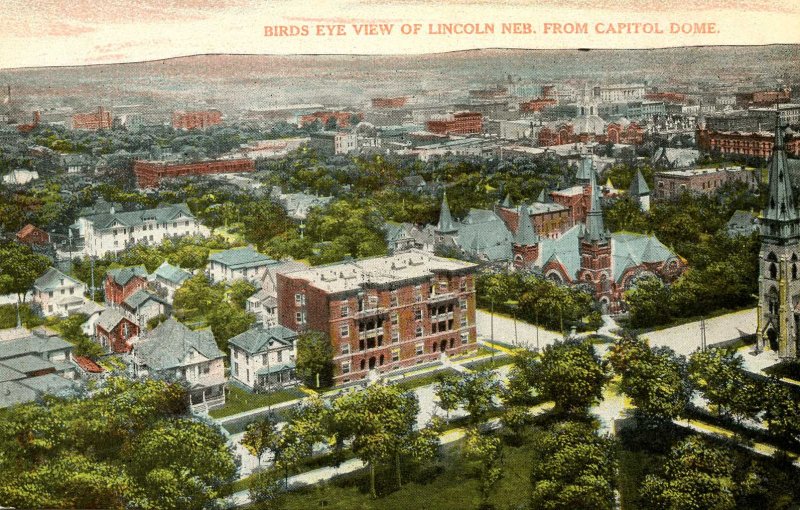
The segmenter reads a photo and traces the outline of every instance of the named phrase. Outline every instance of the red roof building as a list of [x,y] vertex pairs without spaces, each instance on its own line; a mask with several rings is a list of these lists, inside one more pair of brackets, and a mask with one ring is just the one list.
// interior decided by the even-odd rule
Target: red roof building
[[98,107],[97,112],[87,113],[80,113],[72,115],[72,129],[95,131],[103,129],[111,129],[113,120],[111,112],[107,111],[102,107]]
[[346,128],[351,126],[351,120],[353,116],[357,117],[359,121],[363,119],[363,113],[340,111],[318,111],[310,114],[301,116],[299,122],[300,126],[308,125],[318,121],[325,127],[331,118],[336,118],[337,128]]
[[[732,154],[757,157],[766,159],[770,157],[774,141],[774,135],[768,132],[715,131],[702,128],[696,131],[697,146],[704,151],[718,151],[724,154]],[[800,137],[785,140],[785,149],[787,153],[796,157],[800,156]]]
[[245,158],[209,160],[194,162],[175,162],[136,160],[133,169],[139,188],[157,188],[162,179],[184,176],[230,173],[252,172],[256,170],[253,160]]
[[21,243],[31,245],[47,245],[50,241],[49,234],[41,229],[31,224],[26,224],[16,235],[17,240]]
[[222,124],[222,114],[219,110],[213,109],[212,110],[196,111],[175,111],[172,115],[172,124],[173,128],[186,130],[199,129],[203,130],[215,125]]
[[436,134],[448,135],[455,134],[459,135],[478,134],[482,132],[482,114],[475,112],[468,112],[458,112],[451,114],[434,116],[427,123],[427,130]]
[[554,106],[557,104],[557,100],[553,98],[536,98],[529,101],[520,103],[519,106],[521,112],[538,112],[542,111],[546,107],[550,106]]

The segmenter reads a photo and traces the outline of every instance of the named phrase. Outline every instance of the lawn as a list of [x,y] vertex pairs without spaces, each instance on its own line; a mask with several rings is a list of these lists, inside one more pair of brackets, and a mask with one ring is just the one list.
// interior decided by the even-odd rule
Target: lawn
[[441,370],[417,376],[412,376],[406,379],[402,379],[395,383],[396,386],[404,390],[411,390],[423,386],[429,385],[438,382],[439,378],[445,374],[456,375],[459,373],[451,368]]
[[259,394],[250,393],[234,385],[229,385],[225,406],[210,411],[209,414],[212,418],[220,418],[229,416],[251,410],[278,404],[307,396],[303,392],[295,388],[283,389],[271,393]]
[[[473,473],[468,472],[460,460],[460,451],[458,447],[447,448],[441,467],[408,479],[401,489],[395,489],[395,476],[393,471],[379,471],[377,475],[379,498],[373,501],[368,494],[369,479],[366,471],[357,472],[350,476],[342,477],[329,484],[299,490],[289,494],[283,507],[287,510],[304,510],[316,508],[325,508],[333,510],[411,510],[464,510],[477,508],[479,503],[478,480]],[[490,501],[499,509],[524,508],[529,488],[529,467],[531,452],[529,444],[518,447],[505,446],[503,468],[504,475]]]
[[462,364],[464,367],[470,370],[477,372],[485,370],[493,370],[505,365],[513,364],[514,360],[513,357],[503,353],[499,354],[495,354],[495,356]]

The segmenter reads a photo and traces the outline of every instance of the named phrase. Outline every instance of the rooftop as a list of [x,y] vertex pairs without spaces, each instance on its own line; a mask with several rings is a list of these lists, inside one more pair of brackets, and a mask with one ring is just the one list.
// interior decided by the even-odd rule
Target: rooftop
[[276,263],[276,261],[265,255],[258,252],[251,247],[246,247],[242,248],[234,248],[211,254],[208,261],[216,262],[226,266],[232,269],[259,267]]
[[279,347],[291,346],[293,341],[297,337],[297,333],[283,326],[278,325],[268,328],[258,327],[252,328],[230,339],[229,344],[234,345],[253,355],[270,350],[276,342]]
[[146,222],[163,223],[172,221],[181,217],[194,218],[187,204],[181,203],[158,208],[137,211],[121,212],[115,212],[113,207],[108,213],[102,213],[89,216],[85,216],[85,219],[93,223],[95,227],[100,229],[109,228],[117,225],[127,227],[138,226],[142,225]]
[[693,168],[681,170],[672,170],[657,172],[658,175],[681,177],[689,177],[713,173],[730,172],[736,172],[744,170],[746,169],[741,166],[731,166],[733,167],[711,168]]
[[153,273],[155,277],[162,279],[174,284],[179,285],[192,276],[193,274],[179,267],[171,265],[165,260]]
[[55,268],[51,267],[41,276],[34,281],[34,286],[37,290],[44,291],[52,291],[58,289],[64,284],[82,285],[82,282],[67,275]]
[[212,332],[208,330],[193,331],[173,318],[169,318],[137,341],[134,345],[134,355],[140,362],[157,371],[184,366],[188,364],[201,362],[201,358],[194,359],[194,354],[198,353],[208,360],[222,358],[224,354],[217,346]]
[[334,293],[358,290],[365,284],[379,285],[408,280],[420,280],[429,278],[438,272],[472,270],[477,267],[476,264],[435,256],[419,250],[412,250],[399,254],[351,261],[316,267],[290,273],[290,278],[306,280],[316,287],[329,293]]

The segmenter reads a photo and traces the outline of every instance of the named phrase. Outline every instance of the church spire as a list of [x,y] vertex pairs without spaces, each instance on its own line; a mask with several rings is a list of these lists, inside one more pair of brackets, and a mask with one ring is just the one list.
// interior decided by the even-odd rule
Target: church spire
[[457,229],[452,218],[448,204],[446,194],[446,190],[444,193],[439,219],[436,230],[440,233],[447,234],[457,232]]
[[795,206],[788,169],[787,156],[784,147],[784,131],[780,124],[780,116],[776,111],[776,122],[774,142],[771,158],[769,164],[769,192],[767,206],[763,213],[764,220],[764,228],[763,233],[770,236],[785,237],[794,236],[800,233],[795,229],[788,228],[787,222],[797,222],[800,218]]
[[596,181],[596,173],[592,167],[590,174],[590,190],[591,196],[590,209],[587,216],[586,225],[585,240],[592,242],[603,242],[607,240],[607,235],[604,223],[599,190]]
[[523,202],[520,207],[519,211],[517,232],[515,238],[514,243],[521,246],[531,246],[539,243],[539,237],[536,233],[532,225],[527,204]]

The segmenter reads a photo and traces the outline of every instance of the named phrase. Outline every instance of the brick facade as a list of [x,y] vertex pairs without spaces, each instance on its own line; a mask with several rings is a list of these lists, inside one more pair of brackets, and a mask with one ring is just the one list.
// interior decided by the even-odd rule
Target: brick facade
[[255,166],[253,160],[246,158],[213,160],[194,162],[171,162],[138,160],[134,162],[133,170],[136,177],[138,188],[154,188],[158,187],[162,179],[190,175],[200,175],[230,173],[249,172],[255,171]]
[[[328,292],[318,287],[309,279],[306,271],[277,275],[278,299],[278,323],[288,328],[298,331],[310,329],[325,333],[331,340],[334,355],[335,383],[340,384],[365,378],[372,368],[381,373],[439,359],[442,354],[454,355],[476,347],[474,265],[465,264],[459,269],[442,270],[432,269],[433,275],[404,278],[379,283],[361,282],[357,287],[335,292]],[[349,270],[346,263],[340,265],[343,277]],[[396,255],[398,261],[404,256]]]
[[111,304],[119,305],[138,290],[147,288],[148,283],[146,278],[139,276],[133,276],[124,286],[116,282],[113,275],[107,273],[104,283],[104,293],[106,303]]
[[103,347],[107,348],[113,353],[126,353],[131,351],[130,339],[139,335],[139,327],[133,322],[126,318],[122,318],[110,331],[106,331],[100,324],[96,324],[96,336]]
[[433,133],[446,135],[455,134],[463,135],[468,134],[479,134],[482,130],[482,114],[475,112],[456,112],[456,113],[438,117],[440,118],[433,118],[427,122],[426,126],[427,130]]
[[[717,150],[724,154],[734,154],[746,156],[752,156],[767,159],[771,156],[774,141],[770,133],[762,132],[714,131],[706,129],[698,129],[696,133],[697,147],[708,152]],[[787,153],[796,157],[800,156],[800,137],[785,140],[785,148]]]
[[96,112],[88,113],[80,113],[72,115],[72,129],[94,131],[104,129],[111,129],[113,121],[112,113],[99,106]]
[[173,128],[186,130],[199,129],[206,129],[212,126],[222,124],[222,113],[218,110],[207,110],[205,111],[175,111],[172,115],[172,124]]

